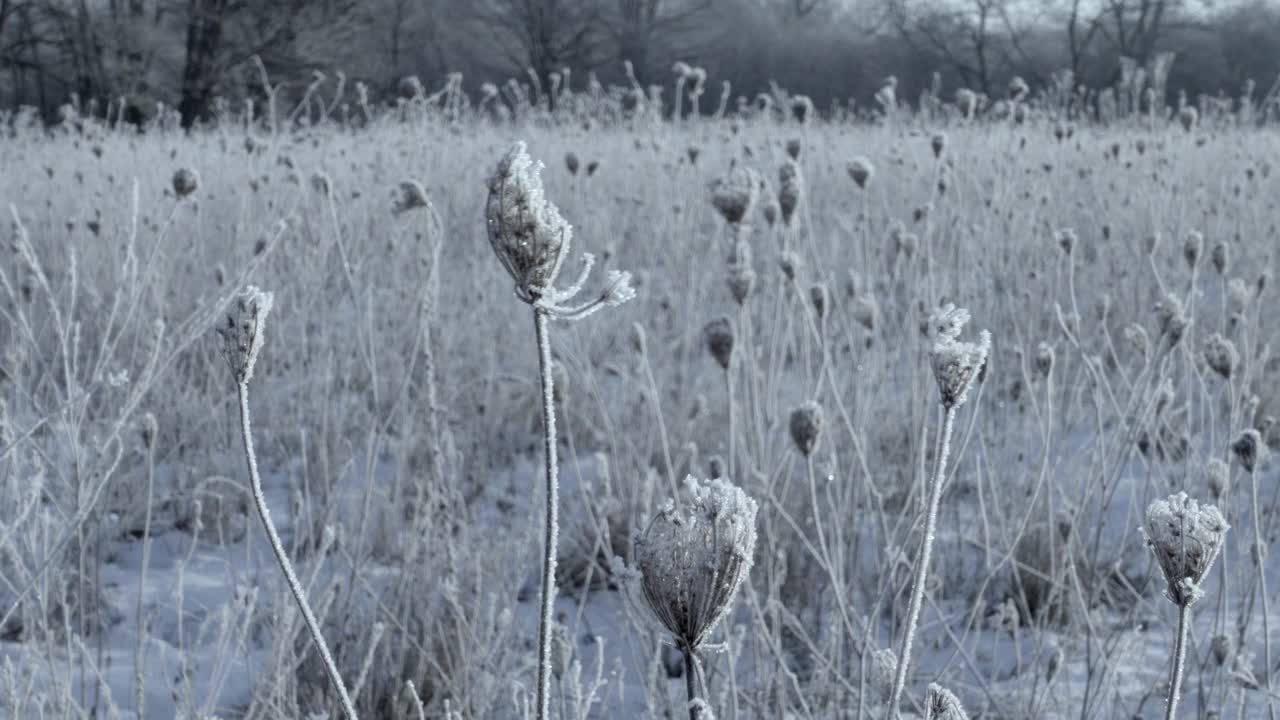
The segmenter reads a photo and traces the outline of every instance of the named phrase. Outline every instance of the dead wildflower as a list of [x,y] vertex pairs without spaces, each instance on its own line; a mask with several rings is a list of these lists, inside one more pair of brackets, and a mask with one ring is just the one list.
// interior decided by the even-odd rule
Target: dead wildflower
[[1178,493],[1165,499],[1154,500],[1148,507],[1143,532],[1167,583],[1166,597],[1178,607],[1187,607],[1197,601],[1203,593],[1200,585],[1221,550],[1229,526],[1217,508],[1211,505],[1202,506],[1184,493]]
[[175,194],[178,198],[184,198],[195,192],[199,186],[199,174],[194,170],[185,167],[177,170],[172,177],[172,187]]
[[733,168],[728,175],[717,179],[711,184],[711,201],[713,206],[730,225],[739,225],[749,214],[757,200],[760,181],[759,173],[740,165]]
[[407,179],[399,183],[398,190],[392,206],[392,215],[399,215],[414,209],[431,207],[431,203],[425,190],[417,180]]
[[811,304],[819,320],[824,318],[828,307],[830,296],[829,290],[825,283],[816,283],[809,288],[809,296]]
[[790,414],[789,423],[789,429],[790,435],[796,447],[805,457],[809,457],[817,446],[823,423],[823,414],[821,406],[816,402],[811,401],[793,409]]
[[846,169],[850,177],[860,189],[865,189],[868,183],[874,175],[874,165],[865,157],[859,156],[851,160],[848,164]]
[[786,279],[789,281],[794,281],[798,271],[803,265],[803,261],[799,255],[793,251],[788,250],[781,253],[778,258],[778,265]]
[[1215,242],[1211,250],[1210,255],[1211,263],[1219,276],[1223,276],[1228,268],[1229,256],[1229,244],[1224,240],[1220,240]]
[[1206,339],[1203,352],[1207,365],[1215,372],[1224,378],[1230,378],[1234,367],[1239,363],[1239,357],[1235,346],[1232,341],[1215,332],[1212,336]]
[[958,340],[960,332],[970,319],[968,311],[949,303],[934,312],[929,321],[928,327],[932,345],[929,354],[932,369],[940,391],[942,405],[949,409],[962,405],[967,398],[968,392],[984,373],[991,345],[990,334],[985,330],[981,332],[977,343],[962,342]]
[[735,336],[731,321],[726,317],[719,317],[706,324],[703,330],[704,340],[709,352],[722,369],[727,370],[729,366],[734,346]]
[[554,204],[545,198],[540,173],[541,166],[529,158],[524,142],[519,142],[505,155],[488,181],[489,195],[486,207],[486,217],[489,239],[494,251],[515,282],[517,294],[527,302],[533,302],[551,289],[567,254],[572,235],[572,228],[563,218]]
[[237,385],[246,385],[252,377],[257,358],[265,337],[265,320],[272,307],[274,296],[253,286],[249,286],[233,300],[227,312],[226,321],[217,327],[223,342],[222,352]]
[[786,154],[793,160],[798,160],[802,147],[800,139],[793,138],[788,140],[785,146]]

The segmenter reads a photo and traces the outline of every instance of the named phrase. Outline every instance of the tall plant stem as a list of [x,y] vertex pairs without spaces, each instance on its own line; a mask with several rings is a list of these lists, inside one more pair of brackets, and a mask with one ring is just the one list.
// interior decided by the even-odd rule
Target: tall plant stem
[[1185,662],[1187,640],[1189,633],[1189,620],[1190,610],[1189,605],[1180,605],[1179,610],[1177,632],[1175,639],[1172,674],[1165,718],[1169,720],[1175,720],[1181,692],[1181,687]]
[[918,623],[937,522],[937,517],[955,417],[955,406],[945,408],[942,436],[935,473],[932,481],[925,519],[925,527],[920,554],[916,565],[912,593],[908,610],[906,630],[898,660],[890,702],[891,716],[896,720],[900,717],[899,703],[907,678],[911,651]]
[[546,312],[535,307],[533,311],[539,354],[539,365],[542,393],[546,486],[545,529],[539,636],[539,658],[537,704],[537,719],[544,720],[550,719],[551,640],[555,594],[556,551],[558,538],[558,503],[557,450],[554,405],[554,387],[549,329],[549,318]]
[[[1255,556],[1258,566],[1258,580],[1261,592],[1262,602],[1264,661],[1265,672],[1263,685],[1269,691],[1272,685],[1271,680],[1272,671],[1269,612],[1269,599],[1266,574],[1266,547],[1264,542],[1260,510],[1257,473],[1253,470],[1249,471],[1255,542]],[[1275,711],[1273,699],[1268,691],[1267,706],[1271,720],[1275,720]]]
[[253,498],[277,561],[286,578],[290,590],[303,616],[308,629],[316,645],[326,672],[339,697],[344,712],[349,720],[357,720],[356,711],[321,632],[320,627],[307,601],[303,590],[272,521],[265,499],[257,467],[251,431],[247,382],[242,382],[237,385],[242,436],[248,467]]
[[686,687],[690,720],[698,720],[699,716],[699,706],[694,702],[699,698],[698,693],[696,675],[696,658],[693,650],[687,647],[683,648],[684,664],[684,671],[686,679]]

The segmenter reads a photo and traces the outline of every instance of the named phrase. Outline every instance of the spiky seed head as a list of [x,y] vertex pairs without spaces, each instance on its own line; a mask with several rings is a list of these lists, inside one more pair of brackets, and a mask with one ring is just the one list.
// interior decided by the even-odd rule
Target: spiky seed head
[[249,286],[233,300],[227,311],[226,320],[217,327],[223,342],[222,352],[237,385],[247,384],[252,376],[258,355],[265,338],[265,320],[273,305],[273,293],[264,292],[253,286]]
[[943,406],[949,409],[958,407],[964,403],[971,388],[984,373],[991,343],[990,334],[985,330],[981,331],[978,343],[962,342],[958,340],[960,333],[969,320],[969,313],[949,303],[934,312],[930,318],[928,329],[933,343],[929,353],[932,370],[939,387]]
[[417,180],[407,179],[400,182],[392,205],[392,215],[399,215],[418,208],[426,208],[431,207],[431,202],[424,187]]
[[817,445],[820,436],[823,423],[823,412],[821,406],[816,402],[810,401],[792,410],[790,415],[789,424],[790,435],[798,450],[806,457],[810,456]]
[[1224,378],[1230,378],[1234,367],[1238,364],[1239,358],[1235,345],[1232,341],[1215,332],[1215,333],[1205,340],[1204,352],[1206,363],[1212,370]]
[[1194,269],[1198,263],[1203,252],[1204,242],[1204,236],[1199,232],[1194,230],[1189,233],[1184,241],[1183,250],[1183,257],[1187,264],[1189,269]]
[[935,158],[940,158],[945,148],[947,140],[946,134],[942,132],[937,132],[932,135],[930,140],[931,148]]
[[1266,458],[1269,449],[1262,441],[1261,434],[1255,428],[1248,428],[1241,433],[1231,446],[1233,453],[1246,472],[1252,473]]
[[1178,607],[1186,607],[1194,603],[1204,593],[1199,585],[1208,572],[1222,547],[1229,526],[1217,508],[1211,505],[1202,505],[1181,492],[1164,499],[1157,499],[1148,506],[1143,532],[1167,582],[1166,597]]
[[545,198],[540,172],[542,166],[530,159],[524,141],[513,146],[498,164],[495,172],[488,180],[489,193],[486,208],[486,216],[488,235],[492,248],[515,282],[517,295],[526,302],[533,303],[551,288],[559,272],[570,245],[572,229],[552,203]]
[[731,321],[726,317],[720,317],[708,322],[703,331],[704,339],[709,352],[722,369],[728,370],[734,346],[735,334]]
[[1049,343],[1042,341],[1037,344],[1034,360],[1034,366],[1037,372],[1043,376],[1048,376],[1053,368],[1055,357],[1054,349]]
[[851,160],[847,166],[847,171],[850,177],[860,189],[865,189],[867,184],[874,175],[874,165],[867,158],[859,156]]
[[566,167],[572,175],[577,175],[579,168],[579,159],[575,152],[570,151],[566,153],[565,158]]
[[199,175],[195,170],[183,167],[175,171],[172,177],[172,187],[176,196],[182,198],[189,196],[197,190],[199,186]]
[[803,177],[799,166],[794,160],[789,160],[779,168],[779,180],[778,203],[784,223],[789,226],[796,211],[803,197],[804,187]]
[[935,683],[931,683],[927,689],[925,707],[925,720],[968,720],[968,716],[957,697],[950,691]]
[[652,520],[642,536],[636,540],[634,551],[639,577],[640,593],[658,621],[672,634],[681,650],[697,651],[729,610],[739,587],[749,574],[755,553],[757,504],[747,494],[724,478],[701,482],[691,476],[684,481],[690,499],[677,508],[671,500]]
[[1225,275],[1229,262],[1229,244],[1224,240],[1220,240],[1215,242],[1211,250],[1211,262],[1215,270],[1219,276]]
[[761,178],[754,170],[738,164],[725,176],[717,179],[711,183],[711,197],[712,205],[730,225],[739,225],[749,214],[757,201]]

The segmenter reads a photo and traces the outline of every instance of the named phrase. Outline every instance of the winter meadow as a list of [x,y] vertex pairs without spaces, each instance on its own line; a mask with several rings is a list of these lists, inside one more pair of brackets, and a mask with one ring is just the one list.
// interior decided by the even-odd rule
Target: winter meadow
[[0,264],[0,718],[687,718],[1003,718],[1275,718],[1280,701],[1280,562],[1267,551],[1280,527],[1280,482],[1268,448],[1280,441],[1280,357],[1276,356],[1280,150],[1275,92],[1165,103],[1133,67],[1103,92],[1014,81],[992,98],[962,89],[901,98],[890,78],[867,105],[822,108],[781,88],[738,103],[701,69],[680,64],[660,89],[555,78],[464,92],[459,75],[437,90],[407,81],[394,102],[337,104],[334,79],[317,76],[301,98],[219,103],[215,119],[187,132],[169,110],[137,126],[71,103],[51,125],[28,111],[5,114],[0,153],[4,259]]

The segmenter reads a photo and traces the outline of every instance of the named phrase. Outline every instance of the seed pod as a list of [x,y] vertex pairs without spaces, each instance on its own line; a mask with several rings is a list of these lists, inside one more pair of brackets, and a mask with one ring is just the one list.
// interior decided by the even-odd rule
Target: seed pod
[[250,285],[231,304],[224,323],[217,329],[223,340],[222,352],[231,370],[233,378],[238,385],[247,384],[252,377],[256,360],[265,338],[265,320],[272,307],[273,295]]
[[865,189],[867,184],[874,175],[874,166],[867,158],[859,156],[850,161],[846,168],[849,175],[860,189]]
[[958,338],[961,331],[970,318],[969,313],[949,303],[934,312],[929,320],[928,331],[934,342],[929,352],[932,369],[940,390],[942,405],[948,409],[960,406],[964,403],[971,388],[984,374],[991,343],[989,331],[980,332],[979,343],[960,342]]
[[703,335],[709,352],[722,369],[728,370],[734,346],[735,335],[731,321],[726,317],[720,317],[704,325]]
[[817,445],[823,423],[823,414],[821,406],[817,403],[811,401],[793,409],[790,415],[789,428],[791,437],[797,448],[805,457],[809,457]]
[[1167,582],[1167,599],[1182,608],[1193,604],[1204,593],[1199,585],[1208,572],[1222,547],[1229,526],[1217,508],[1211,505],[1201,506],[1183,492],[1153,502],[1148,506],[1143,532]]
[[199,174],[194,170],[186,168],[180,168],[172,175],[172,186],[176,196],[180,198],[186,197],[193,193],[198,189],[199,183]]
[[545,198],[540,174],[541,164],[535,164],[528,155],[524,142],[518,142],[499,163],[495,173],[488,181],[489,193],[486,209],[488,236],[493,250],[516,283],[516,292],[521,299],[532,304],[551,288],[559,272],[570,245],[572,229],[552,203]]
[[1232,443],[1231,449],[1243,468],[1249,473],[1253,473],[1255,469],[1266,456],[1267,448],[1262,442],[1260,433],[1255,428],[1248,428],[1242,432],[1238,438]]
[[1224,378],[1230,378],[1231,374],[1239,359],[1234,343],[1216,332],[1205,340],[1204,351],[1205,362],[1212,370]]

